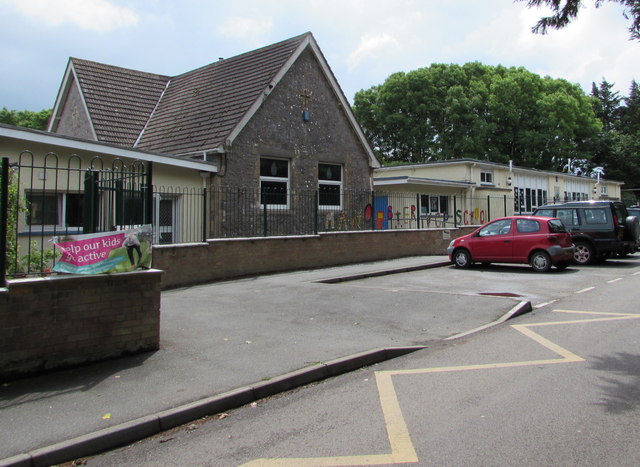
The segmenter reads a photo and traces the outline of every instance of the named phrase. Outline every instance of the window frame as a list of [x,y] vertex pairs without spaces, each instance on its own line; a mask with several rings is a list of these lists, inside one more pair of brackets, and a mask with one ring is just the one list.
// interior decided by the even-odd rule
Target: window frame
[[[31,189],[26,189],[24,195],[29,212],[25,215],[23,232],[33,231],[37,230],[48,231],[82,233],[84,229],[82,218],[83,213],[82,204],[84,200],[84,193],[80,192],[71,192]],[[31,207],[33,198],[41,197],[53,197],[55,205],[55,223],[44,223],[45,219],[43,216],[42,222],[33,222]],[[75,209],[76,217],[80,221],[75,225],[69,225],[69,217],[73,212],[70,205],[72,199],[77,200]],[[46,204],[44,209],[47,209]]]
[[494,174],[492,170],[482,169],[480,171],[480,181],[481,185],[494,185],[493,176]]
[[[259,188],[260,206],[261,208],[286,210],[290,208],[290,204],[291,162],[289,159],[267,156],[260,156],[259,161],[260,176],[259,177]],[[263,189],[263,183],[281,183],[285,185],[285,203],[275,203],[269,202],[265,203],[265,193]],[[271,161],[271,167],[278,162],[286,162],[287,176],[285,177],[274,175],[262,175],[262,165],[263,161]],[[278,169],[276,166],[276,173]]]
[[[342,165],[338,164],[319,162],[318,165],[318,208],[321,210],[343,210],[343,194],[344,196],[343,185],[344,179],[343,175],[344,171]],[[338,204],[323,204],[323,196],[327,193],[323,193],[322,187],[332,188],[337,187],[338,193]],[[339,169],[339,180],[334,180],[326,178],[321,178],[322,174],[321,166],[327,166]]]

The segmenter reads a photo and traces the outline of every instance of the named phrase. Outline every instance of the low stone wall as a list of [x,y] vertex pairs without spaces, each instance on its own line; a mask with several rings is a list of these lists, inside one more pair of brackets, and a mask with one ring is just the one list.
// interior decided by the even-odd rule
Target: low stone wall
[[275,237],[211,240],[206,243],[153,246],[153,267],[166,271],[161,287],[168,288],[261,274],[306,269],[391,259],[401,257],[427,255],[444,255],[451,240],[472,231],[478,226],[453,229],[371,231],[325,233],[309,236]]
[[61,276],[45,278],[11,280],[8,287],[0,292],[0,382],[29,374],[133,353],[158,349],[160,334],[160,285],[163,272],[158,270],[144,271],[111,275],[73,276]]

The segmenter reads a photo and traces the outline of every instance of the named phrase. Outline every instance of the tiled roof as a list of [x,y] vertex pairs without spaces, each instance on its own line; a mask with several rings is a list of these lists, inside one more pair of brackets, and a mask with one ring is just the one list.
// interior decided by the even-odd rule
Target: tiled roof
[[72,58],[72,62],[99,141],[161,153],[177,155],[194,153],[215,148],[223,143],[304,40],[311,34],[307,33],[302,35],[234,57],[222,60],[175,77],[158,75]]
[[227,59],[222,60],[173,78],[144,132],[138,146],[142,149],[173,154],[183,154],[212,149],[223,143],[251,107],[256,101],[306,37],[308,33],[269,46]]
[[156,75],[79,59],[72,58],[71,62],[79,82],[98,140],[123,146],[133,147],[140,133],[144,127],[157,104],[170,78],[166,76]]

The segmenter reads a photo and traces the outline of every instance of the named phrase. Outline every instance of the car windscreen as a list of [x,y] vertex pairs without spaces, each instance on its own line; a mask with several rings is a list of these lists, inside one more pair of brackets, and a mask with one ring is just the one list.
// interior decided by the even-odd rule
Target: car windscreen
[[551,233],[566,233],[567,231],[565,226],[561,220],[557,219],[553,219],[549,221],[549,229]]

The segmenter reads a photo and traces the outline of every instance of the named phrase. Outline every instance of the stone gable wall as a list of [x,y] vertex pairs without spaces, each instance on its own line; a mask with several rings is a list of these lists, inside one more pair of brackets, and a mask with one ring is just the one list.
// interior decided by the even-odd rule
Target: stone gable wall
[[[236,139],[225,160],[224,176],[214,177],[214,183],[219,187],[242,187],[259,190],[260,156],[283,158],[290,160],[291,189],[317,189],[319,162],[341,164],[344,168],[343,177],[345,189],[371,189],[371,170],[369,157],[348,120],[344,110],[312,53],[308,50],[302,54],[275,88],[266,96],[262,105]],[[300,96],[305,89],[312,94],[307,106],[310,117],[308,122],[303,121],[304,103]]]
[[86,139],[91,141],[95,140],[89,119],[77,85],[74,81],[66,98],[60,118],[59,122],[54,127],[54,132],[58,134]]

